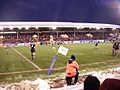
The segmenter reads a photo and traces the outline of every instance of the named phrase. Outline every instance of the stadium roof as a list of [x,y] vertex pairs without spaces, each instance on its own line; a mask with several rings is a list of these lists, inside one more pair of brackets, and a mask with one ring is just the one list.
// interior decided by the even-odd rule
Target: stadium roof
[[107,24],[95,23],[80,23],[66,22],[0,22],[0,30],[3,30],[5,28],[11,28],[9,29],[17,28],[21,29],[22,28],[26,28],[27,29],[32,27],[37,28],[46,27],[50,28],[55,29],[58,27],[62,27],[75,28],[79,28],[77,29],[82,28],[94,28],[98,29],[103,28],[111,28],[115,29],[116,28],[120,28],[120,25]]

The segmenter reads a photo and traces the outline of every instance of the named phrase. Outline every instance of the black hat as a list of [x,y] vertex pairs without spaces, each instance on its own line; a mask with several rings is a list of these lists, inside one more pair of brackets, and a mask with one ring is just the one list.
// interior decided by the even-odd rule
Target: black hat
[[75,55],[71,55],[71,58],[68,60],[75,60],[76,56],[75,58]]

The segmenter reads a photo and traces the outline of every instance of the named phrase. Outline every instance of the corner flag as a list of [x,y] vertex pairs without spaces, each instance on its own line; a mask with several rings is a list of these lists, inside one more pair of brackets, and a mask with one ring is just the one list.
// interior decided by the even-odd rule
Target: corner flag
[[66,56],[68,52],[68,48],[66,48],[62,46],[60,46],[58,50],[58,53],[62,54]]
[[58,53],[62,54],[66,56],[68,52],[68,49],[62,46],[60,46],[57,52],[54,56],[50,66],[48,70],[48,75],[50,75],[53,68],[54,64],[57,59],[58,55]]

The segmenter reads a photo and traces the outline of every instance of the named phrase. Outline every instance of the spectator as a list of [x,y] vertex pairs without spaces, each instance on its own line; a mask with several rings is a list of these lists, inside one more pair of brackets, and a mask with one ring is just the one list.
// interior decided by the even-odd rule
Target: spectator
[[112,79],[109,78],[105,79],[100,87],[100,90],[120,90],[120,80],[116,79]]
[[85,79],[84,84],[84,90],[99,90],[100,84],[100,82],[97,77],[90,75]]

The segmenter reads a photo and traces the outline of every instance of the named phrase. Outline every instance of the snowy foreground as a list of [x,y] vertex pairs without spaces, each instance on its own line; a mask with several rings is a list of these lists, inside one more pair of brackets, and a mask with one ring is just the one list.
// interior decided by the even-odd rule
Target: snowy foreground
[[86,73],[86,74],[79,77],[79,82],[75,85],[70,86],[66,86],[65,81],[64,79],[51,81],[46,81],[39,78],[38,79],[34,81],[30,81],[28,80],[22,81],[19,83],[14,83],[4,86],[1,85],[0,88],[0,90],[83,90],[83,83],[87,75],[93,74],[92,75],[97,77],[100,81],[101,83],[107,78],[111,78],[120,79],[120,67],[115,69],[105,71],[93,72]]

